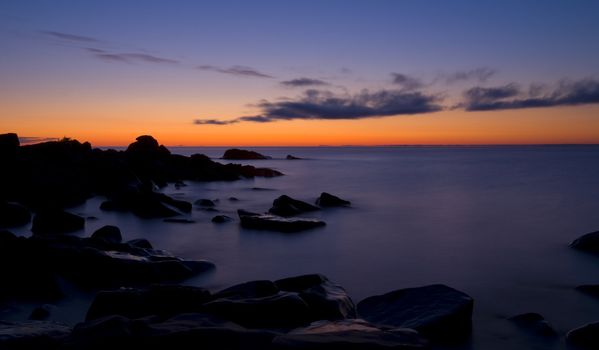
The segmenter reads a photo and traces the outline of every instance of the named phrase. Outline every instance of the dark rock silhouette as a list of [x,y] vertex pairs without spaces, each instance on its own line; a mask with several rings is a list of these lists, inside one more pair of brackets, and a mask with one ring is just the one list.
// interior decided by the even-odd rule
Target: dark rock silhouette
[[176,218],[170,218],[162,220],[165,222],[171,223],[190,224],[196,223],[196,221],[188,219]]
[[259,160],[270,159],[270,157],[261,154],[253,151],[238,149],[227,149],[221,159],[234,160]]
[[543,316],[537,313],[525,313],[508,318],[517,326],[522,329],[535,335],[546,337],[556,337],[557,333],[551,326],[544,318]]
[[207,199],[198,199],[194,204],[199,206],[206,207],[213,207],[215,206],[215,202],[213,200]]
[[5,161],[15,159],[20,143],[18,136],[14,133],[8,133],[6,134],[0,134],[0,161]]
[[595,253],[599,253],[599,231],[595,231],[584,235],[575,240],[571,242],[569,246],[576,249]]
[[44,209],[37,212],[33,220],[32,231],[35,234],[60,234],[73,232],[84,229],[85,224],[85,219],[82,217],[68,212],[57,209]]
[[314,219],[302,218],[287,218],[271,215],[254,213],[243,210],[238,210],[238,214],[242,227],[261,230],[267,230],[283,232],[297,232],[312,229],[317,227],[326,226],[325,222]]
[[104,211],[129,211],[142,218],[162,218],[180,215],[180,212],[188,213],[191,212],[192,207],[191,203],[184,201],[176,200],[164,194],[154,192],[146,186],[139,187],[131,187],[112,197],[112,199],[103,202],[100,207]]
[[106,225],[99,229],[94,232],[91,237],[93,239],[98,239],[103,241],[109,244],[116,244],[121,243],[122,239],[121,231],[118,227],[110,225]]
[[303,158],[296,157],[292,155],[287,155],[286,158],[286,160],[300,160]]
[[577,290],[590,296],[597,298],[599,298],[599,284],[588,284],[586,285],[581,285],[576,287],[576,291]]
[[338,207],[349,206],[352,204],[348,201],[342,199],[338,197],[325,192],[324,191],[316,201],[316,204],[322,207]]
[[216,215],[210,220],[214,223],[223,223],[228,222],[233,220],[232,218],[226,215]]
[[52,311],[56,309],[56,306],[48,304],[45,304],[35,308],[32,312],[29,317],[29,320],[42,321],[47,320],[51,315]]
[[13,227],[22,226],[29,223],[31,220],[31,214],[26,208],[21,205],[14,203],[5,202],[0,200],[0,227]]
[[394,329],[381,329],[361,319],[350,319],[335,321],[318,321],[305,328],[296,329],[288,333],[275,337],[272,342],[272,349],[282,350],[287,349],[340,350],[354,349],[358,350],[400,349],[404,350],[415,349],[428,349],[428,341],[418,334],[415,330],[402,328]]
[[292,198],[286,195],[282,195],[273,201],[273,206],[268,210],[271,214],[287,217],[298,215],[302,213],[321,210],[319,208],[308,203],[298,200]]
[[228,197],[229,201],[233,201],[234,202],[239,201],[239,199],[235,197],[229,197],[229,199]]
[[12,350],[23,349],[57,349],[71,333],[71,327],[66,325],[52,322],[42,321],[34,321],[16,322],[0,321],[0,349]]
[[589,323],[585,325],[578,328],[572,330],[567,333],[566,337],[566,341],[570,344],[578,347],[582,349],[599,349],[599,322],[595,322],[593,323]]
[[367,298],[358,303],[358,316],[376,325],[392,327],[413,328],[428,337],[438,339],[460,339],[470,334],[471,328],[471,318],[473,307],[473,299],[464,293],[444,285],[438,284],[421,287],[402,289],[390,292],[386,294]]

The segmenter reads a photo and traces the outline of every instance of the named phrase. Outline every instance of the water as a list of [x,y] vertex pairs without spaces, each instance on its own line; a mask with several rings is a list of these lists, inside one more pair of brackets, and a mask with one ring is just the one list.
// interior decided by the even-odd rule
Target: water
[[[277,196],[284,194],[312,203],[323,190],[352,201],[352,208],[329,209],[309,215],[326,221],[328,226],[303,233],[288,234],[241,229],[237,221],[220,225],[209,222],[214,213],[196,210],[189,216],[196,224],[165,223],[160,220],[141,220],[129,214],[101,212],[98,208],[102,198],[95,198],[71,211],[88,216],[97,216],[100,220],[88,222],[85,235],[106,224],[119,225],[126,240],[145,236],[156,246],[190,259],[209,259],[217,265],[215,272],[190,280],[186,283],[216,289],[254,279],[273,279],[318,271],[344,286],[356,302],[366,297],[395,289],[442,282],[470,294],[475,300],[473,340],[462,348],[485,349],[558,349],[564,347],[563,341],[544,343],[514,328],[505,318],[522,312],[540,312],[562,336],[570,329],[599,319],[599,301],[573,290],[578,284],[599,283],[599,257],[572,250],[566,245],[580,235],[599,229],[599,146],[520,146],[515,147],[385,147],[253,148],[259,152],[272,156],[271,160],[241,162],[247,164],[276,168],[287,176],[269,179],[261,178],[231,182],[190,183],[182,188],[167,187],[164,192],[179,199],[194,201],[201,198],[218,199],[217,208],[221,213],[237,218],[235,210],[266,211]],[[81,320],[92,295],[75,292],[75,297],[62,302],[56,317],[72,323]],[[223,154],[225,148],[172,148],[171,152],[182,154],[203,153],[216,158]],[[305,160],[284,160],[288,153]],[[228,201],[231,196],[239,198],[238,202]],[[254,187],[270,189],[257,192]],[[18,233],[28,234],[26,227]]]

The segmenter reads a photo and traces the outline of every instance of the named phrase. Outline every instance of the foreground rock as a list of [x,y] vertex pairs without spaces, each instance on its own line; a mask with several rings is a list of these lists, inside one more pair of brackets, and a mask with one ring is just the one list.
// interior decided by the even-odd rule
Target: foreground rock
[[75,232],[84,229],[85,223],[85,219],[82,217],[68,212],[57,209],[44,209],[37,212],[33,220],[33,223],[31,231],[35,234],[61,234]]
[[285,218],[272,215],[255,213],[242,210],[238,210],[238,213],[242,227],[252,229],[276,231],[281,232],[298,232],[311,229],[318,227],[325,226],[325,222],[314,219],[302,218]]
[[24,207],[16,203],[11,203],[0,200],[0,227],[8,228],[13,227],[22,226],[28,224],[31,220],[31,215],[29,211]]
[[353,320],[329,321],[322,321],[316,322],[305,328],[300,328],[274,338],[272,349],[303,349],[326,350],[341,350],[352,349],[367,350],[390,349],[406,350],[411,349],[428,349],[428,342],[415,331],[410,329],[388,329],[384,330],[376,327],[361,319],[351,319]]
[[57,349],[71,332],[71,328],[65,325],[52,322],[38,321],[12,322],[0,321],[0,349],[6,350],[27,349]]
[[92,234],[91,238],[94,239],[101,240],[108,244],[116,244],[121,243],[122,239],[122,235],[120,230],[118,227],[110,225],[106,225],[101,228],[97,230]]
[[599,322],[594,323],[590,323],[578,328],[572,330],[567,333],[566,339],[569,344],[574,345],[580,348],[585,349],[599,349]]
[[350,206],[351,202],[342,199],[336,196],[330,194],[324,191],[316,201],[316,204],[322,207],[341,207]]
[[599,231],[595,231],[584,235],[575,240],[571,242],[569,246],[576,249],[595,253],[599,253]]
[[261,160],[270,159],[270,157],[261,154],[253,151],[238,149],[227,149],[221,159],[234,160]]
[[282,195],[273,201],[273,206],[268,210],[271,214],[287,217],[298,215],[307,212],[317,211],[321,209],[308,203],[298,200],[292,198],[286,195]]
[[358,303],[358,316],[376,325],[391,327],[412,328],[426,336],[434,339],[451,340],[463,338],[471,333],[471,319],[473,308],[473,299],[464,293],[444,285],[437,284],[416,288],[400,289],[386,294],[367,298]]
[[551,326],[544,318],[543,316],[537,313],[525,313],[508,318],[517,326],[522,329],[535,335],[545,337],[556,337],[557,333]]

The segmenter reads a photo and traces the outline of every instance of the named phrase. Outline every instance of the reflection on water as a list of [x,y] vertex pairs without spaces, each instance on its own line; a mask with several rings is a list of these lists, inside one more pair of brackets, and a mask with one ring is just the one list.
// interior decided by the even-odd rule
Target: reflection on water
[[[305,273],[320,272],[343,285],[357,302],[365,297],[394,289],[443,282],[472,295],[475,301],[473,349],[552,348],[524,336],[503,318],[525,312],[540,312],[561,333],[587,322],[599,320],[599,302],[572,290],[578,284],[599,283],[599,258],[568,249],[567,243],[582,234],[599,229],[599,146],[536,146],[531,147],[424,147],[366,148],[256,148],[275,159],[243,163],[276,168],[288,175],[279,178],[246,180],[234,182],[192,183],[178,189],[170,186],[164,192],[177,198],[192,201],[203,198],[216,200],[217,213],[196,209],[188,218],[198,221],[193,224],[166,223],[161,220],[141,220],[131,215],[101,212],[98,208],[102,198],[94,198],[72,212],[100,218],[87,224],[86,235],[106,224],[120,226],[125,239],[148,238],[155,246],[186,258],[211,260],[217,265],[217,271],[187,282],[216,289],[239,282],[255,279],[274,279]],[[329,209],[306,215],[327,221],[327,226],[303,233],[285,234],[240,229],[235,210],[266,211],[277,196],[284,194],[312,203],[323,190],[352,201],[353,207]],[[203,153],[215,158],[223,154],[224,148],[172,149],[180,154]],[[215,225],[209,220],[218,213],[235,217],[234,222]],[[284,160],[287,154],[309,159],[303,160]],[[84,305],[85,296],[72,302],[78,306]],[[273,189],[262,192],[253,188]]]

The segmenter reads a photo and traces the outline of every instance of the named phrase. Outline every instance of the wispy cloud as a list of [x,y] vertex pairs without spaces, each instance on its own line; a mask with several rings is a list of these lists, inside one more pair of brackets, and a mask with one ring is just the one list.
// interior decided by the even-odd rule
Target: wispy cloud
[[23,136],[19,136],[19,140],[20,144],[24,145],[40,143],[43,142],[54,141],[58,140],[57,138],[39,137]]
[[475,69],[457,71],[452,73],[443,73],[439,74],[437,80],[441,80],[447,84],[452,84],[460,82],[469,81],[475,81],[481,83],[488,81],[492,76],[496,75],[497,71],[494,69],[486,67],[473,68]]
[[45,36],[63,41],[73,42],[80,43],[100,43],[104,41],[96,38],[85,36],[66,33],[53,31],[41,31],[39,32],[45,35]]
[[329,83],[322,80],[317,79],[307,78],[303,77],[305,78],[298,78],[290,80],[282,81],[281,80],[280,84],[287,87],[297,87],[318,86],[323,86],[330,85]]
[[464,92],[464,102],[455,107],[463,108],[468,111],[482,111],[544,107],[563,106],[569,106],[599,103],[599,80],[588,78],[577,81],[572,81],[564,80],[560,82],[552,88],[540,85],[532,85],[527,91],[523,91],[517,84],[512,84],[496,87],[487,88],[481,87],[474,87],[469,89]]
[[272,122],[282,120],[294,120],[298,119],[309,120],[346,120],[372,118],[400,115],[411,115],[435,112],[442,109],[440,104],[442,97],[435,95],[428,95],[421,92],[408,92],[401,90],[380,90],[372,92],[365,90],[353,95],[348,94],[337,95],[330,91],[310,89],[305,91],[301,96],[295,99],[286,99],[276,102],[262,101],[256,105],[261,110],[260,114],[252,116],[244,116],[229,120],[203,119],[196,119],[194,123],[200,125],[208,124],[217,125],[223,125],[241,122]]
[[110,62],[116,62],[131,63],[140,62],[145,63],[168,64],[179,64],[179,61],[172,59],[160,57],[143,53],[109,53],[103,50],[95,49],[94,56],[99,59]]
[[250,77],[259,78],[274,78],[274,76],[261,72],[253,68],[244,66],[221,67],[210,65],[201,65],[196,67],[197,69],[217,72],[230,75]]
[[409,91],[419,89],[423,87],[424,85],[422,81],[416,78],[400,73],[391,73],[392,79],[393,84],[398,85],[404,89]]

